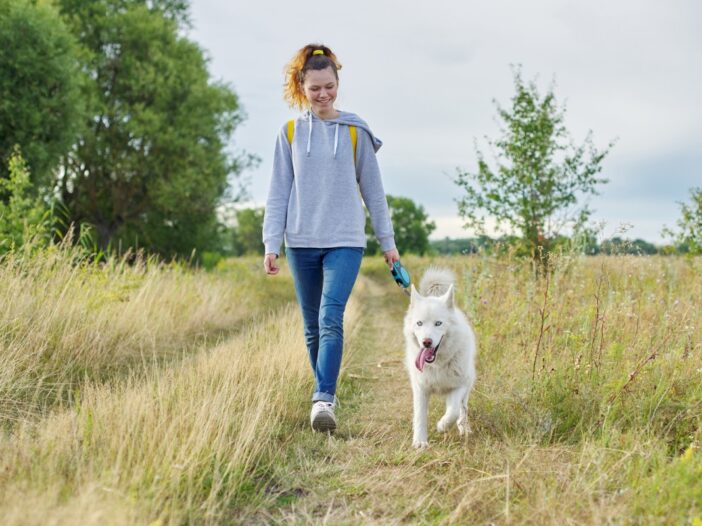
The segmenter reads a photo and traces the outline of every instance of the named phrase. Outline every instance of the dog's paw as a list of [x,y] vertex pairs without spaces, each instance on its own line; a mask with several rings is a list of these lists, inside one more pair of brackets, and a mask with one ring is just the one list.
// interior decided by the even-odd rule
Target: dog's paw
[[458,431],[460,436],[463,436],[467,434],[471,434],[472,433],[472,429],[468,421],[466,420],[463,422],[458,421],[457,425]]
[[447,418],[446,417],[442,417],[437,423],[437,431],[441,433],[445,433],[449,429],[450,425]]
[[412,446],[416,449],[423,449],[428,448],[429,444],[426,440],[413,440]]

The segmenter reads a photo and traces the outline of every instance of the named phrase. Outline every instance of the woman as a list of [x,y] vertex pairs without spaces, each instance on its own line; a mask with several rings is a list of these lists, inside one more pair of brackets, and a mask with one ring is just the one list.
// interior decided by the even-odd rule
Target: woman
[[263,240],[265,248],[264,267],[267,274],[276,275],[279,271],[276,261],[284,237],[286,253],[303,319],[305,339],[316,383],[312,399],[311,424],[314,431],[332,431],[336,428],[335,395],[343,348],[343,314],[358,273],[366,245],[364,201],[370,213],[372,224],[389,268],[399,259],[383,186],[375,154],[382,144],[365,122],[355,114],[335,109],[340,65],[331,50],[323,45],[310,44],[299,50],[286,67],[285,99],[292,106],[306,111],[298,118],[282,126],[278,134],[274,157],[274,166],[264,215]]

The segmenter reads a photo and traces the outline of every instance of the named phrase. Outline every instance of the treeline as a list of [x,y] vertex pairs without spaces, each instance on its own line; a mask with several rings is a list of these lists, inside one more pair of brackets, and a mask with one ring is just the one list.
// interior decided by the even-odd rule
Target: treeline
[[[486,235],[462,238],[446,238],[439,240],[428,239],[436,228],[435,222],[430,219],[423,207],[409,198],[387,195],[388,207],[395,232],[395,242],[401,254],[431,255],[446,255],[486,253],[491,254],[508,254],[527,257],[531,256],[530,247],[521,237],[517,235],[493,237]],[[561,235],[547,240],[549,250],[566,251],[587,255],[627,255],[650,255],[697,254],[699,246],[689,242],[695,238],[668,233],[672,243],[657,245],[639,238],[632,239],[616,236],[603,239],[601,228],[589,227],[570,237]],[[242,208],[234,212],[232,232],[227,253],[235,256],[262,254],[261,232],[265,210],[260,208]],[[373,232],[370,218],[366,210],[366,232],[367,246],[365,254],[369,256],[380,254],[380,249]],[[220,253],[205,253],[204,258],[205,266],[213,266],[224,256]]]
[[[562,237],[552,244],[552,250],[564,249],[587,255],[666,255],[696,253],[686,244],[672,244],[656,245],[640,238],[629,239],[616,236],[599,242],[591,238],[585,241],[575,238]],[[522,249],[522,240],[515,236],[503,236],[495,238],[484,235],[475,237],[461,238],[448,238],[430,241],[431,253],[446,255],[465,255],[481,253],[506,253],[511,251],[519,253]]]

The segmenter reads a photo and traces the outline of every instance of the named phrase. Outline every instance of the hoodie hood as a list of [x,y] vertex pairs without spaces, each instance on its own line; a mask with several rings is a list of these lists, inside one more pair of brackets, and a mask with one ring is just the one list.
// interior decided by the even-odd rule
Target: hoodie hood
[[306,152],[309,157],[311,149],[313,123],[316,121],[336,124],[335,131],[334,147],[333,156],[336,157],[338,141],[339,125],[355,126],[364,130],[368,133],[371,138],[374,150],[377,153],[383,143],[380,139],[373,134],[367,123],[356,114],[339,110],[339,116],[332,119],[322,119],[309,109],[303,113],[302,118],[308,121],[308,132]]

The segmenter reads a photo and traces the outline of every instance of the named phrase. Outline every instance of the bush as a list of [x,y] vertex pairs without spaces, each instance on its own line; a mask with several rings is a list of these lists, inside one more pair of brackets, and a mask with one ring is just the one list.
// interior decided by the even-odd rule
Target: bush
[[9,172],[9,179],[0,179],[0,254],[6,253],[25,245],[29,240],[33,240],[32,246],[44,246],[50,243],[54,222],[53,206],[48,206],[40,197],[34,198],[30,197],[31,186],[29,171],[18,146],[15,146],[8,162]]

